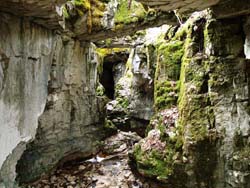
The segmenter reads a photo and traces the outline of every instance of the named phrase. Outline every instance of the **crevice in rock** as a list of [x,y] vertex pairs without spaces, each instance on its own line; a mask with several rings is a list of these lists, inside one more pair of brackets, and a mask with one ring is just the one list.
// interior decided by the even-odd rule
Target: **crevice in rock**
[[110,99],[114,99],[115,97],[115,86],[121,77],[125,70],[124,69],[128,58],[128,54],[127,53],[123,53],[117,52],[119,53],[114,53],[104,57],[103,62],[102,73],[100,76],[100,82],[103,86],[105,89],[105,95]]
[[77,112],[76,106],[75,108],[73,101],[72,104],[70,105],[72,105],[70,113],[70,122],[73,122],[76,118],[76,110]]
[[102,74],[100,78],[100,83],[104,86],[105,90],[105,95],[110,99],[114,99],[115,88],[114,81],[113,68],[113,64],[109,62],[104,61],[103,66],[103,70]]
[[198,20],[194,23],[193,32],[194,38],[194,42],[198,44],[197,45],[196,53],[203,53],[204,47],[204,28],[206,23],[206,19],[204,18],[202,18]]
[[209,74],[206,74],[203,79],[203,82],[200,89],[199,94],[203,94],[208,93],[209,88],[208,87],[208,82],[210,78],[209,79]]
[[6,81],[8,68],[9,66],[9,59],[4,52],[0,49],[0,94],[3,89]]

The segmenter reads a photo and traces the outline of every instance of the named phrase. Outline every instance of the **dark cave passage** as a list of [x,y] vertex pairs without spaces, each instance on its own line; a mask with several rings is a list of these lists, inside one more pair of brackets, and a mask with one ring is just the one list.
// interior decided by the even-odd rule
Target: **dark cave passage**
[[103,86],[105,89],[105,95],[110,99],[114,99],[115,97],[115,86],[120,78],[121,78],[125,70],[126,64],[129,54],[125,52],[116,52],[118,53],[111,54],[105,57],[104,56],[103,65],[103,71],[101,75],[100,76],[100,82]]
[[108,62],[104,62],[103,65],[103,71],[100,77],[100,82],[103,86],[105,89],[105,95],[110,99],[114,99],[115,86],[114,82],[113,67],[113,63]]

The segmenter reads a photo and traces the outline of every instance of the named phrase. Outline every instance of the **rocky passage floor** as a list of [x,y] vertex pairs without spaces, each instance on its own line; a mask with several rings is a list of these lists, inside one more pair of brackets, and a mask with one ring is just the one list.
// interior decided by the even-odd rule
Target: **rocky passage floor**
[[134,143],[138,142],[141,138],[135,133],[129,132],[118,132],[117,134],[109,138],[104,141],[104,147],[101,153],[91,159],[83,161],[79,160],[68,163],[60,167],[52,174],[48,177],[42,179],[26,187],[30,188],[168,188],[158,184],[148,179],[140,177],[138,174],[134,173],[129,164],[129,159],[128,154],[131,150]]

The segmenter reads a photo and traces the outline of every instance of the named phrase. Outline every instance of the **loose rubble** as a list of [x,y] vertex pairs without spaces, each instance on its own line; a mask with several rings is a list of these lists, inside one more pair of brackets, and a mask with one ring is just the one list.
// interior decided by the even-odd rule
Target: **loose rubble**
[[138,142],[142,138],[135,133],[131,132],[123,132],[119,131],[116,135],[112,136],[104,141],[104,146],[102,150],[94,157],[90,159],[86,160],[78,160],[67,162],[62,165],[58,167],[56,171],[48,176],[43,178],[36,182],[26,187],[30,188],[167,188],[147,179],[141,177],[133,172],[133,168],[129,165],[130,161],[128,156],[131,151],[133,145]]

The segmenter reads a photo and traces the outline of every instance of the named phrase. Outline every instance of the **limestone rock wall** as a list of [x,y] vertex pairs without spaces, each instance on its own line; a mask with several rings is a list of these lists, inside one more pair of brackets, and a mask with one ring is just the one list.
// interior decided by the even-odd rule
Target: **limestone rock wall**
[[[18,181],[23,182],[27,182],[32,181],[54,168],[59,161],[64,157],[71,156],[75,158],[80,157],[87,157],[96,152],[98,147],[99,141],[103,138],[101,114],[104,114],[103,111],[102,101],[97,99],[95,95],[96,71],[96,62],[94,61],[90,62],[89,51],[80,47],[80,42],[68,41],[66,45],[62,46],[62,42],[58,44],[59,49],[56,51],[59,55],[52,64],[51,79],[49,83],[49,92],[44,113],[40,116],[39,120],[37,133],[34,141],[28,144],[27,148],[20,160],[17,166],[18,177]],[[25,173],[22,169],[26,169]]]
[[[248,81],[249,77],[246,69],[247,63],[243,52],[244,40],[243,24],[240,18],[236,19],[229,19],[218,21],[209,18],[203,32],[199,35],[193,26],[191,33],[191,41],[185,45],[188,47],[184,58],[182,62],[181,89],[180,103],[179,104],[181,126],[184,126],[184,140],[183,153],[189,161],[186,166],[188,176],[187,187],[238,187],[245,188],[249,186],[249,171],[246,167],[249,160],[245,153],[249,145],[248,141],[249,135],[249,113],[247,109],[248,103]],[[201,21],[196,23],[200,26]],[[202,39],[203,43],[199,44]]]
[[[184,41],[182,46],[184,54],[181,59],[181,66],[179,83],[178,106],[179,116],[178,121],[173,122],[169,120],[176,118],[175,111],[168,106],[169,102],[160,106],[168,109],[164,112],[160,112],[160,116],[151,122],[153,130],[148,133],[148,136],[137,145],[134,150],[134,157],[137,163],[137,167],[144,176],[155,177],[173,187],[202,188],[248,188],[250,184],[249,173],[249,135],[249,65],[244,53],[244,41],[246,37],[246,48],[248,43],[249,23],[245,27],[245,34],[243,29],[244,19],[240,18],[218,20],[214,19],[206,12],[195,13],[176,33],[166,44],[168,52],[162,57],[169,57],[166,62],[169,68],[163,71],[168,77],[172,72],[171,65],[177,62],[175,57],[179,57],[179,47],[170,48],[173,44],[177,45],[179,40]],[[169,85],[164,92],[158,94],[158,98],[172,92]],[[156,92],[164,89],[163,85]],[[162,164],[168,168],[161,168]],[[150,142],[153,143],[150,149]],[[152,140],[153,137],[158,139]]]
[[[150,119],[154,113],[153,104],[153,99],[154,79],[153,81],[154,73],[154,50],[150,50],[152,46],[143,45],[139,45],[134,48],[132,48],[129,57],[127,61],[124,65],[125,71],[121,71],[123,73],[115,84],[115,99],[107,104],[107,118],[113,122],[119,129],[124,130],[134,130],[139,131],[142,136],[146,127]],[[119,71],[118,69],[114,69],[114,71]],[[113,73],[116,75],[116,72]]]
[[4,185],[9,188],[13,187],[16,176],[18,181],[22,183],[35,180],[45,173],[53,169],[60,159],[73,153],[78,157],[85,157],[95,152],[98,145],[98,140],[102,138],[102,118],[99,117],[103,107],[101,100],[97,99],[95,95],[96,79],[96,66],[97,60],[90,46],[81,47],[80,42],[69,39],[66,41],[60,36],[48,30],[31,23],[25,19],[13,17],[6,14],[1,14],[1,30],[0,53],[1,57],[0,70],[0,110],[1,114],[0,119],[0,139],[1,143],[0,162],[1,167],[0,176],[1,185]]
[[129,114],[132,117],[144,120],[148,120],[149,121],[154,113],[153,105],[153,101],[154,79],[153,81],[154,73],[154,62],[155,58],[154,53],[153,46],[148,45],[140,45],[135,48],[135,52],[134,56],[132,60],[132,67],[131,65],[133,75],[132,82],[132,91],[131,96],[132,94],[130,106],[131,110]]
[[[205,25],[205,19],[196,20],[190,34],[191,40],[186,41],[186,52],[182,62],[181,87],[181,94],[179,99],[180,121],[180,125],[184,127],[184,136],[183,155],[189,160],[186,166],[187,176],[187,187],[222,187],[226,188],[233,187],[248,188],[250,182],[248,165],[250,160],[249,157],[249,112],[248,108],[249,104],[249,79],[248,62],[244,54],[244,40],[245,36],[243,28],[244,23],[241,18],[218,20],[208,17]],[[199,28],[203,22],[203,29],[199,35]]]
[[[16,161],[24,148],[22,144],[34,137],[36,133],[37,123],[37,119],[43,110],[46,102],[48,77],[54,51],[55,40],[56,38],[51,32],[30,23],[25,20],[16,18],[6,14],[1,14],[0,25],[1,25],[0,48],[1,53],[0,74],[1,79],[0,84],[0,151],[0,165],[2,168],[1,172],[7,165],[12,177],[14,174]],[[13,162],[6,162],[6,158],[14,150],[22,150],[10,158],[10,155],[7,159],[14,160]],[[21,147],[19,149],[15,147]]]
[[22,16],[31,18],[32,21],[43,26],[44,27],[51,29],[60,29],[59,21],[62,21],[62,19],[58,14],[56,10],[57,9],[64,4],[68,0],[52,0],[54,1],[48,0],[41,1],[37,0],[22,0],[18,1],[14,0],[2,0],[0,3],[0,11],[3,12],[9,13],[18,16]]
[[160,9],[165,11],[174,10],[178,9],[179,12],[193,12],[193,10],[201,10],[217,4],[221,1],[219,0],[215,0],[205,1],[205,2],[202,0],[188,0],[184,1],[174,0],[164,0],[160,1],[152,0],[137,0],[140,2],[153,8]]

